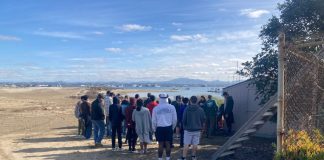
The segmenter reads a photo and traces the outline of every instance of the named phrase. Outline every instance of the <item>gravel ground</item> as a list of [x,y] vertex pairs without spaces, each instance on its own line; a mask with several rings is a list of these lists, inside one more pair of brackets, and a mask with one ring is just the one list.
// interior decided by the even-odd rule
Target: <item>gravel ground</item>
[[[73,114],[74,105],[77,99],[72,99],[70,95],[77,95],[84,90],[76,88],[50,89],[40,89],[0,89],[0,160],[45,160],[43,159],[57,160],[142,160],[157,159],[157,145],[153,144],[149,145],[149,153],[145,155],[128,153],[127,151],[117,152],[111,152],[111,139],[103,139],[104,148],[92,149],[93,140],[84,140],[76,135],[76,126],[77,122]],[[259,138],[253,138],[246,142],[243,147],[236,152],[235,155],[223,158],[223,160],[268,160],[272,159],[274,149],[270,146],[275,140]],[[210,160],[212,154],[216,151],[218,147],[225,143],[228,137],[218,136],[211,138],[202,138],[200,148],[197,155],[199,160]],[[181,150],[178,146],[178,140],[175,140],[175,147],[172,152],[172,158],[175,159],[181,157]]]

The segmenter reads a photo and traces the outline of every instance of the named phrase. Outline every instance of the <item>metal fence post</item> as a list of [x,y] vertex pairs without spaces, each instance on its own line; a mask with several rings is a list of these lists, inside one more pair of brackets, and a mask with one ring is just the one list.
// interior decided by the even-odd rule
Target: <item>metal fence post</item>
[[285,37],[284,33],[281,32],[279,35],[279,39],[278,52],[279,50],[278,59],[278,98],[277,117],[277,152],[281,152],[282,150],[283,141],[284,123],[284,66],[285,48],[284,50],[285,44]]

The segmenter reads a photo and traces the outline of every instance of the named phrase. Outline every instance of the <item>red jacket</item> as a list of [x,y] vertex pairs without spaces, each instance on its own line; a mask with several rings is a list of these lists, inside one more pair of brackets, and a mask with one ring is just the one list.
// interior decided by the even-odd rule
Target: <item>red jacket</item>
[[127,127],[127,128],[131,128],[135,129],[135,122],[132,121],[132,116],[134,109],[136,109],[135,103],[135,99],[134,98],[130,98],[130,104],[125,110],[125,119]]
[[159,104],[155,101],[152,101],[154,102],[150,102],[148,105],[147,103],[147,107],[149,110],[152,117],[152,113],[154,108],[155,107]]

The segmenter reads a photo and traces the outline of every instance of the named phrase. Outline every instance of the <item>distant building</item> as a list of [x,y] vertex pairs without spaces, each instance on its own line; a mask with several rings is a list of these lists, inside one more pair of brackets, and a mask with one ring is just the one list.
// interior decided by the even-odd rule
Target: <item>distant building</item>
[[[233,97],[234,101],[234,110],[233,108],[235,122],[233,125],[233,129],[237,131],[249,118],[253,116],[253,114],[261,107],[259,104],[261,99],[257,97],[256,92],[256,87],[248,84],[253,80],[247,80],[224,88],[222,90],[227,92]],[[268,121],[256,133],[255,136],[263,137],[272,138],[276,137],[276,124],[273,122]]]

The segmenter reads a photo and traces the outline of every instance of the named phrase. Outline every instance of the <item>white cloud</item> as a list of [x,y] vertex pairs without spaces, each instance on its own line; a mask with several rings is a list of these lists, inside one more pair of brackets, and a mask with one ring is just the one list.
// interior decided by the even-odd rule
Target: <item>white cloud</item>
[[227,32],[223,33],[216,37],[216,40],[221,40],[219,41],[228,40],[232,40],[249,39],[258,39],[258,31],[246,30],[247,31],[243,31]]
[[119,29],[126,32],[139,31],[149,31],[153,28],[150,26],[145,26],[137,24],[124,24],[126,25],[119,26],[118,29]]
[[17,37],[14,36],[0,35],[0,41],[21,41],[21,39]]
[[195,41],[204,42],[208,41],[208,39],[205,35],[201,34],[197,34],[193,35],[171,35],[170,38],[171,40],[176,41],[183,41],[181,42],[188,41]]
[[51,31],[53,32],[47,31],[37,31],[33,33],[36,35],[51,37],[58,38],[74,39],[85,39],[85,37],[81,34],[76,33],[72,32],[67,32]]
[[265,14],[269,14],[270,12],[268,10],[264,10],[260,9],[262,10],[252,9],[244,9],[240,10],[240,15],[244,15],[250,18],[258,18]]
[[209,75],[211,73],[207,72],[195,72],[192,74],[201,75]]
[[93,32],[92,33],[92,34],[99,35],[104,35],[104,33],[99,31],[95,31]]
[[122,51],[121,48],[105,48],[106,51],[114,53],[121,52]]
[[96,58],[73,58],[67,59],[70,61],[81,62],[96,63],[101,63],[105,62],[106,59],[104,58],[98,57],[94,57]]
[[182,26],[184,24],[177,22],[172,22],[171,24],[174,26]]

